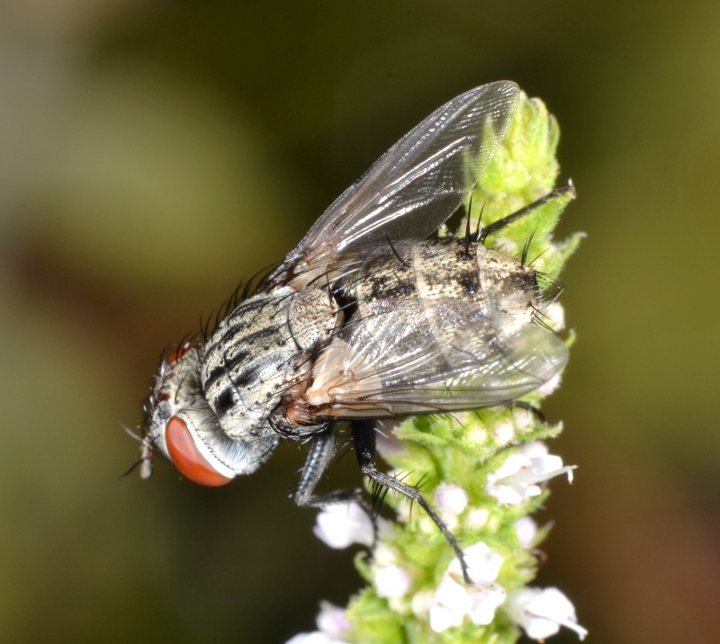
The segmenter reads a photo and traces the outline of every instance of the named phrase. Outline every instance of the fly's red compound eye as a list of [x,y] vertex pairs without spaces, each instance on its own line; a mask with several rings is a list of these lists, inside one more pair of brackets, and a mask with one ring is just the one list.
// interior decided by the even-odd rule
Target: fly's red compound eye
[[177,349],[172,355],[167,358],[166,363],[170,365],[176,362],[190,351],[191,345],[187,344]]
[[191,481],[206,486],[222,486],[233,480],[219,473],[198,450],[185,422],[181,418],[174,416],[167,423],[165,433],[165,440],[171,459],[180,472]]

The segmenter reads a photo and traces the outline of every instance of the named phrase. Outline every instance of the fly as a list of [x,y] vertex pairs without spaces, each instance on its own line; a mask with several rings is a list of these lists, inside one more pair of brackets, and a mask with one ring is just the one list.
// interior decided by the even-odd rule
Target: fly
[[[540,293],[535,271],[525,263],[486,247],[483,240],[572,186],[554,193],[464,239],[431,236],[463,204],[504,138],[519,101],[519,88],[512,82],[495,82],[470,90],[442,106],[394,145],[373,167],[331,205],[299,244],[253,293],[231,308],[212,332],[196,342],[186,343],[162,362],[145,409],[144,448],[152,446],[167,455],[186,478],[203,485],[222,486],[238,475],[255,472],[283,439],[306,441],[310,448],[293,498],[297,504],[318,507],[357,498],[359,489],[318,495],[313,491],[336,452],[334,425],[348,421],[360,471],[376,484],[392,489],[417,502],[436,523],[463,564],[464,579],[470,583],[459,543],[418,490],[375,468],[377,419],[475,409],[511,403],[547,383],[563,369],[568,357],[563,341],[537,321]],[[144,449],[143,466],[152,456]]]

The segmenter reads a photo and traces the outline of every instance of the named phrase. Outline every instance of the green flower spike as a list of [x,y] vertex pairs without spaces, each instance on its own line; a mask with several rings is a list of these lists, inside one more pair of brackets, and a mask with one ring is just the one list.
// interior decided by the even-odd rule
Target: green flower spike
[[[522,632],[539,641],[558,632],[561,625],[571,629],[582,639],[587,631],[577,624],[573,605],[559,589],[529,587],[537,572],[536,548],[546,536],[549,528],[538,528],[530,515],[548,500],[547,480],[562,473],[571,480],[573,467],[564,466],[559,456],[551,455],[543,441],[558,435],[563,426],[546,424],[528,409],[514,407],[482,409],[470,412],[409,418],[393,426],[388,423],[378,437],[378,450],[394,474],[423,491],[463,547],[474,586],[464,584],[460,565],[450,546],[431,519],[405,499],[391,494],[385,500],[395,513],[395,521],[377,518],[377,537],[369,557],[364,551],[356,557],[356,566],[369,585],[352,598],[346,610],[324,604],[317,620],[319,631],[296,636],[287,644],[509,644],[517,641]],[[501,146],[477,184],[469,201],[470,230],[486,226],[552,192],[559,169],[555,156],[559,135],[558,124],[541,101],[521,95],[517,112]],[[544,290],[552,290],[565,262],[580,242],[580,233],[558,243],[551,235],[566,204],[575,194],[568,189],[527,216],[487,237],[486,244],[513,257],[528,257]],[[373,523],[362,508],[354,503],[329,507],[320,513],[315,533],[333,547],[373,542]],[[557,331],[564,329],[563,308],[557,301],[545,307],[541,321]],[[522,399],[535,407],[559,385],[559,377]]]

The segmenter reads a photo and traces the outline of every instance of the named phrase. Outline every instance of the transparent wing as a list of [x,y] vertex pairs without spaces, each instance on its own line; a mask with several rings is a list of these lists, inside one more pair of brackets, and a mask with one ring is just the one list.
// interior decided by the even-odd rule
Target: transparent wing
[[437,229],[461,204],[500,145],[517,106],[519,89],[513,82],[503,81],[481,86],[458,96],[437,110],[391,147],[358,182],[345,191],[326,211],[287,259],[284,266],[295,263],[301,258],[313,264],[349,251],[361,241],[365,244],[383,240],[388,235],[393,240],[411,239],[422,240]]
[[552,333],[532,323],[519,323],[510,316],[497,312],[485,313],[456,300],[436,300],[430,308],[419,302],[386,301],[375,303],[372,314],[350,322],[320,357],[313,371],[314,383],[305,395],[311,404],[324,407],[319,414],[333,418],[371,417],[486,407],[513,400],[540,387],[560,372],[566,363],[568,354],[564,343]]

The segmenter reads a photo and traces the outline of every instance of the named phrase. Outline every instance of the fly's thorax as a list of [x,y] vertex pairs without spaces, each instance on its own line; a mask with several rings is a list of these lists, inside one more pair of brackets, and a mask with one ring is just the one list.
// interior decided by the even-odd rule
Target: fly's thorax
[[279,437],[269,422],[274,409],[306,380],[312,365],[311,355],[315,347],[327,341],[342,314],[324,282],[318,280],[297,291],[287,285],[258,294],[243,302],[222,321],[206,343],[201,362],[201,380],[206,399],[226,435],[233,440],[266,443]]
[[330,288],[324,280],[319,279],[292,296],[288,317],[289,329],[293,339],[301,351],[309,351],[331,337],[333,331],[341,324],[345,317],[345,312],[332,296]]

